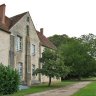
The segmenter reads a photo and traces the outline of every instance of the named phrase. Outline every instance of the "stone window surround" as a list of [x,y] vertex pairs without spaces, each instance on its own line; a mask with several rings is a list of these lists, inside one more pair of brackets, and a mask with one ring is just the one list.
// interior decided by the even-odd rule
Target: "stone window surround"
[[22,62],[18,62],[18,71],[21,81],[23,77],[23,63]]
[[36,45],[35,44],[31,44],[31,53],[34,57],[36,53]]
[[[16,37],[16,49],[17,53],[18,51],[22,51],[23,49],[23,37],[21,35],[17,35]],[[20,43],[20,47],[19,45],[20,48],[17,48],[18,46],[17,41],[18,43],[17,38],[20,37],[20,39],[21,39],[19,43]]]

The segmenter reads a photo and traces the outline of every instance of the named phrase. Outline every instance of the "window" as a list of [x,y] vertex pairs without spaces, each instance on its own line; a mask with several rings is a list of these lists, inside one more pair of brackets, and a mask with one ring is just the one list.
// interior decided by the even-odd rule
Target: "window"
[[27,22],[29,22],[29,17],[27,17]]
[[36,45],[32,44],[32,55],[35,55],[35,46]]
[[29,26],[28,25],[26,26],[27,36],[29,36]]
[[23,76],[23,67],[22,63],[19,62],[18,65],[18,71],[20,78],[21,80]]
[[16,45],[16,50],[19,51],[21,50],[22,46],[22,37],[18,36],[17,36]]
[[34,76],[33,73],[35,70],[35,66],[36,65],[32,64],[32,76]]

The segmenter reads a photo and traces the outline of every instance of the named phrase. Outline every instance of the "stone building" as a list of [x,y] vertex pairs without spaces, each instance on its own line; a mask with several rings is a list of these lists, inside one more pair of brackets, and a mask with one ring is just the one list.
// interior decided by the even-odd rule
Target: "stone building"
[[[9,63],[10,58],[9,58],[10,44],[10,36],[11,32],[8,32],[10,31],[6,28],[5,23],[5,19],[6,17],[4,15],[5,11],[5,7],[2,7],[5,5],[1,5],[0,8],[0,63],[2,63],[7,66]],[[4,10],[4,11],[3,12],[3,10]],[[6,57],[6,58],[5,59],[5,57]]]
[[[45,48],[49,48],[51,50],[56,50],[56,48],[53,44],[53,43],[49,41],[49,39],[44,36],[43,32],[43,28],[41,28],[39,33],[39,31],[37,31],[38,38],[39,36],[40,44],[40,56],[39,54],[40,58],[42,57],[42,53],[43,53]],[[46,76],[44,76],[40,75],[39,77],[39,81],[44,82],[48,82],[49,78]],[[51,80],[53,81],[57,81],[57,79],[55,78],[53,79]],[[42,63],[38,62],[41,64],[39,64],[41,69],[42,66]]]
[[[5,9],[6,5],[4,4],[0,6],[0,51],[0,62],[5,65],[9,65],[18,70],[22,83],[27,84],[29,86],[31,86],[31,84],[41,82],[47,82],[48,80],[48,78],[40,75],[34,76],[33,73],[36,68],[40,68],[41,65],[38,59],[42,57],[42,53],[45,47],[47,47],[53,49],[56,47],[43,35],[43,30],[41,27],[40,32],[37,32],[34,25],[34,24],[30,15],[29,12],[27,12],[14,16],[10,18],[6,16],[5,15]],[[53,79],[54,82],[57,79]]]

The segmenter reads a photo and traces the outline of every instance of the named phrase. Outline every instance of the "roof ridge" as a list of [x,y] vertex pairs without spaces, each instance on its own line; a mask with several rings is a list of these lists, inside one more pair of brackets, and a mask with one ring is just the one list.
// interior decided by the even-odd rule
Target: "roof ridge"
[[23,15],[27,13],[29,11],[24,12],[13,16],[12,17],[8,17],[11,19],[20,15]]

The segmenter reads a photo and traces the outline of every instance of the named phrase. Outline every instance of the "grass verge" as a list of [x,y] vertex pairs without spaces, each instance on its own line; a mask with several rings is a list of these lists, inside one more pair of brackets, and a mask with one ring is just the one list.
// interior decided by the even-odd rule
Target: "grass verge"
[[63,81],[65,82],[52,83],[52,84],[49,88],[47,84],[42,84],[30,87],[29,89],[22,90],[15,93],[11,95],[4,95],[7,96],[25,96],[25,95],[34,93],[41,92],[53,89],[64,87],[72,84],[76,82],[77,81],[73,82],[75,81]]
[[73,95],[71,96],[96,96],[96,81],[94,81],[85,87],[81,89]]

